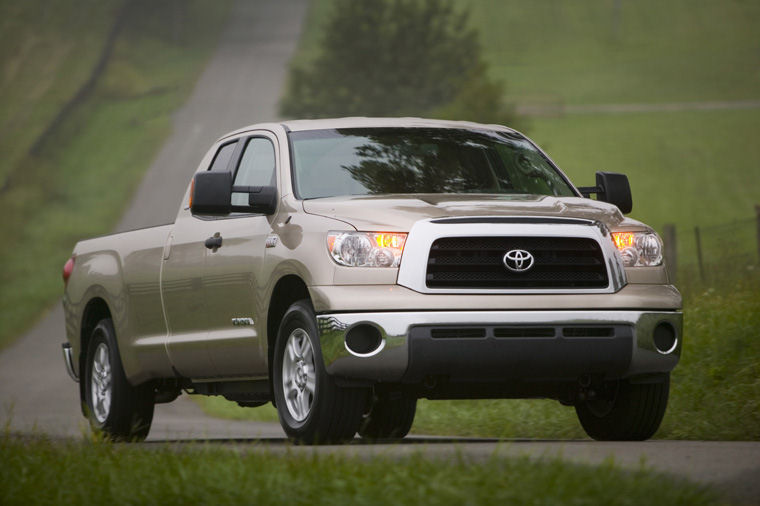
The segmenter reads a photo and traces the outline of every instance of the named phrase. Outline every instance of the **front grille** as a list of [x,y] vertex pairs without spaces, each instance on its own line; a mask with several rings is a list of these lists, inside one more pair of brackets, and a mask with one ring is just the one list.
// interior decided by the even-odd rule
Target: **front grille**
[[[572,237],[455,237],[438,239],[432,244],[427,264],[426,283],[428,288],[460,288],[551,289],[604,288],[609,285],[603,253],[599,244],[593,239]],[[503,261],[504,256],[509,250],[525,250],[533,255],[535,263],[528,271],[516,272],[508,270]]]

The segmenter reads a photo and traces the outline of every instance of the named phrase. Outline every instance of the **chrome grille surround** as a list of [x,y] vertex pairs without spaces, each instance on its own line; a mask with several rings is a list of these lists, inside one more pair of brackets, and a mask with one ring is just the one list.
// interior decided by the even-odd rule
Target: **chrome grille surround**
[[[627,283],[622,260],[611,239],[607,228],[602,222],[572,218],[538,217],[469,217],[463,220],[459,218],[423,220],[416,223],[409,232],[399,269],[398,284],[421,293],[476,294],[531,294],[592,293],[616,293]],[[584,238],[596,241],[600,246],[604,259],[608,282],[606,287],[540,288],[519,287],[515,288],[429,287],[427,281],[427,266],[432,245],[439,238],[466,238],[471,237]]]

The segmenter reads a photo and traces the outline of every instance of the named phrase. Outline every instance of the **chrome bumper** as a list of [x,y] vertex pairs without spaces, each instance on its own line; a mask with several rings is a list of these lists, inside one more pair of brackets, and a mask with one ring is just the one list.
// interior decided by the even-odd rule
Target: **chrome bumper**
[[72,379],[76,382],[80,382],[74,365],[71,344],[67,342],[62,344],[63,357],[67,372]]
[[[403,381],[410,363],[411,335],[414,327],[439,326],[520,326],[557,327],[573,325],[593,325],[626,326],[632,329],[629,338],[632,348],[629,353],[625,348],[624,365],[619,377],[628,377],[642,374],[668,372],[679,362],[682,344],[682,313],[678,311],[636,311],[618,310],[586,311],[478,311],[345,313],[323,314],[317,316],[323,360],[328,374],[351,378],[390,382]],[[349,350],[345,343],[346,334],[353,328],[364,324],[372,325],[379,330],[382,342],[373,353],[356,354]],[[677,340],[673,348],[665,353],[658,351],[653,340],[654,329],[661,322],[668,322],[675,331]],[[485,351],[499,346],[507,353],[514,340],[489,336],[481,338],[464,338],[460,340],[465,349],[481,345]],[[546,350],[546,344],[554,342],[566,346],[572,346],[573,340],[558,336],[553,338],[521,339],[530,348],[532,343],[540,344],[535,349]],[[459,358],[455,353],[446,358],[453,363]],[[532,361],[541,361],[541,356],[531,356]],[[583,341],[593,346],[594,338]],[[453,342],[450,338],[438,342]],[[504,363],[505,370],[511,364]],[[514,363],[520,358],[512,358]]]

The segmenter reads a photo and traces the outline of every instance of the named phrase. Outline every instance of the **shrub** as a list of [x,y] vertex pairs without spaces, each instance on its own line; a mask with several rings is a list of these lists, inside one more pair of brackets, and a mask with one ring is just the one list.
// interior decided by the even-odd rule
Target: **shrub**
[[450,0],[336,0],[322,38],[320,52],[310,63],[291,67],[286,94],[281,103],[281,112],[284,116],[312,118],[340,116],[397,116],[414,115],[486,122],[513,123],[511,109],[502,101],[503,93],[502,86],[488,77],[476,31],[469,25],[467,12],[456,9]]

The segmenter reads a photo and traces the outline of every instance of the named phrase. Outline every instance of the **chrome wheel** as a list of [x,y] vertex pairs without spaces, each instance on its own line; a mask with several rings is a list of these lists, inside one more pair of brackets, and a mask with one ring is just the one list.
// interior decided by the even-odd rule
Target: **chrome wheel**
[[92,406],[93,414],[98,422],[104,424],[110,412],[112,392],[112,381],[111,366],[109,358],[109,350],[105,343],[100,343],[96,349],[93,358],[90,386],[91,390]]
[[307,332],[301,328],[297,328],[290,333],[285,347],[282,366],[282,385],[287,408],[291,417],[298,422],[305,421],[311,410],[315,395],[316,385],[316,377],[314,353],[311,341]]

